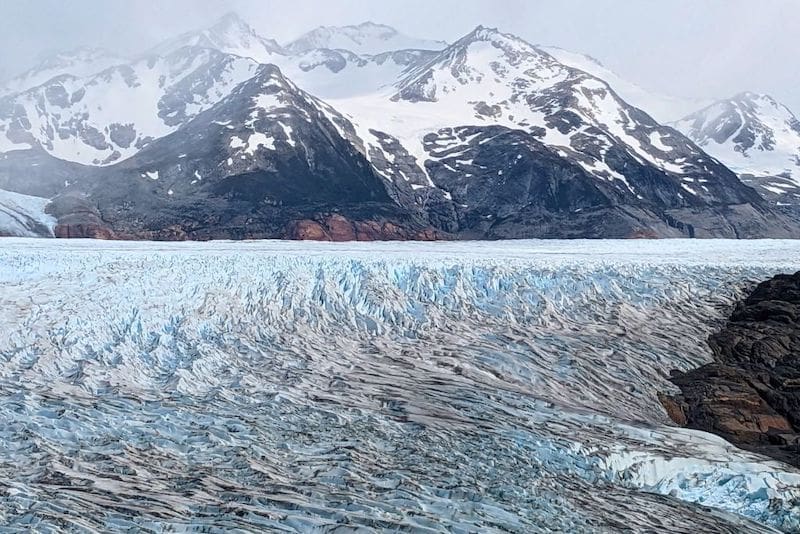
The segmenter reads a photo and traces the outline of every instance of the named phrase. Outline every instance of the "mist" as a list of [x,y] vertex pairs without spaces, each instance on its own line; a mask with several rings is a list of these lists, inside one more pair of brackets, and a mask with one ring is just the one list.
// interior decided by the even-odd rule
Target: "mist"
[[614,71],[648,89],[678,96],[701,98],[725,98],[746,90],[767,93],[800,113],[800,69],[796,68],[800,39],[800,2],[789,0],[673,0],[666,2],[651,0],[564,0],[557,3],[541,0],[460,0],[375,2],[359,0],[336,0],[324,3],[316,0],[173,0],[169,2],[108,0],[38,0],[27,2],[4,2],[0,8],[0,43],[5,51],[0,58],[0,78],[6,79],[31,67],[41,58],[51,53],[85,46],[105,48],[123,55],[134,55],[173,35],[207,25],[228,11],[236,11],[260,33],[284,43],[317,26],[353,24],[368,20],[389,24],[410,35],[454,41],[480,23],[516,34],[534,44],[553,45],[592,55]]

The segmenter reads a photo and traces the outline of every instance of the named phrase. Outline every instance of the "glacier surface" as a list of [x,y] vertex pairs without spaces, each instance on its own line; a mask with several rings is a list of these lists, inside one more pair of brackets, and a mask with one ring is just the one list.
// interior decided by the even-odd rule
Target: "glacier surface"
[[10,239],[0,240],[0,524],[13,530],[282,531],[544,532],[549,531],[789,532],[800,529],[800,472],[736,448],[716,436],[672,427],[656,395],[671,390],[669,371],[697,367],[712,358],[704,341],[755,282],[800,267],[800,243],[791,241],[540,241],[464,243],[320,244],[286,242],[144,243]]

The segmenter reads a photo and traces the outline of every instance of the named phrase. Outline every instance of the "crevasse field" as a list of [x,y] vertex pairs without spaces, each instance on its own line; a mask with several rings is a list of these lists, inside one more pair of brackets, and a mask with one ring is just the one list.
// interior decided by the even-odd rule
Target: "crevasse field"
[[671,532],[788,532],[800,530],[800,472],[739,450],[713,435],[672,427],[656,395],[670,390],[669,370],[697,367],[712,358],[704,339],[724,322],[734,302],[756,283],[777,273],[800,271],[800,241],[655,241],[339,244],[277,242],[168,244],[0,239],[0,525],[11,532],[126,530],[194,532],[250,531],[307,532],[597,532],[625,530]]

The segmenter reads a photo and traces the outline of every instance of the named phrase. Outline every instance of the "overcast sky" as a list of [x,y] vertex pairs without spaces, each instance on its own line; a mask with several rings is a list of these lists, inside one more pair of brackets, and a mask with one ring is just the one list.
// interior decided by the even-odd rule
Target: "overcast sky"
[[0,78],[23,70],[48,51],[93,45],[126,54],[141,52],[168,36],[206,25],[228,11],[236,11],[263,35],[285,42],[316,26],[352,24],[370,20],[391,25],[407,34],[453,41],[479,24],[500,28],[536,44],[554,45],[590,54],[621,75],[648,88],[676,95],[703,98],[725,97],[744,90],[769,93],[800,114],[800,0],[325,0],[3,0],[0,4]]

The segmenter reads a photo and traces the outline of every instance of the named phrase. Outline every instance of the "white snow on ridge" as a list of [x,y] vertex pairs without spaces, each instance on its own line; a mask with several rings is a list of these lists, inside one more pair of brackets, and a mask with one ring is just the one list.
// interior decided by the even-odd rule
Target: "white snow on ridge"
[[0,95],[4,95],[22,92],[43,84],[59,76],[68,75],[74,77],[86,77],[96,74],[114,66],[125,64],[128,60],[101,49],[82,48],[68,52],[57,54],[46,59],[30,70],[0,84]]
[[[86,78],[66,77],[16,96],[14,101],[30,125],[29,132],[42,147],[54,157],[87,165],[109,165],[123,160],[137,153],[148,139],[156,139],[176,131],[183,123],[171,120],[175,114],[163,116],[161,105],[172,89],[190,76],[200,74],[219,58],[204,50],[197,50],[185,55],[181,54],[165,58],[140,60],[125,66],[112,68],[100,74]],[[188,119],[207,109],[229,94],[233,87],[254,75],[257,64],[249,60],[234,58],[224,66],[217,79],[187,101],[183,112]],[[5,133],[11,126],[12,119],[0,120],[0,150],[9,151],[30,148],[30,143],[12,144]],[[76,126],[88,132],[83,135],[77,135]],[[124,134],[114,134],[117,129]]]
[[[669,155],[675,151],[664,129],[631,135],[632,118],[616,95],[661,121],[672,120],[706,103],[652,94],[622,78],[592,58],[554,47],[534,47],[519,38],[481,27],[455,45],[407,37],[388,26],[370,23],[353,26],[318,28],[285,47],[260,36],[241,18],[231,13],[207,29],[188,33],[157,46],[152,55],[119,67],[119,60],[94,51],[54,62],[72,71],[47,91],[41,88],[17,97],[22,116],[0,120],[0,152],[30,149],[39,144],[54,157],[87,165],[108,166],[131,157],[152,140],[168,135],[230,94],[233,88],[254,75],[259,63],[273,63],[303,90],[325,100],[350,119],[365,147],[390,159],[371,129],[395,136],[423,171],[428,158],[422,138],[445,127],[495,125],[524,130],[545,129],[543,141],[567,158],[575,135],[586,135],[588,127],[563,133],[548,123],[547,103],[531,107],[527,99],[547,91],[575,75],[575,69],[595,76],[573,87],[578,106],[573,110],[590,126],[597,126],[629,147],[632,157],[679,176],[702,169],[697,156],[676,162]],[[800,137],[788,127],[784,115],[769,112],[765,123],[775,134],[775,149],[742,151],[736,144],[698,141],[709,153],[741,175],[769,176],[784,175],[800,184]],[[600,148],[576,163],[600,179],[613,181],[622,189],[634,191],[622,175],[612,170],[603,158],[610,142],[604,133],[590,141]],[[210,64],[211,49],[229,55],[230,64],[218,74]],[[17,132],[13,143],[7,134],[16,124],[30,122],[33,144]],[[217,76],[208,87],[189,77],[207,70]],[[199,90],[177,106],[165,111],[162,106],[184,97],[185,85]],[[104,65],[106,60],[117,66],[97,76],[79,77]],[[415,83],[418,94],[413,99],[393,98]],[[280,104],[266,96],[258,105],[268,110]],[[426,60],[441,51],[438,64],[430,65]],[[280,124],[290,144],[296,143],[284,124]],[[169,93],[175,87],[179,95]]]
[[52,215],[45,213],[45,209],[51,200],[44,198],[20,194],[0,189],[0,235],[23,237],[45,237],[52,236],[57,222]]
[[283,73],[297,84],[305,91],[317,97],[327,100],[356,97],[378,93],[391,87],[406,71],[408,67],[398,62],[393,58],[387,58],[383,61],[379,62],[372,58],[362,58],[358,60],[349,59],[341,70],[334,72],[325,65],[318,65],[312,68],[306,62],[308,57],[304,55],[299,58],[291,57],[276,61]]
[[262,146],[269,150],[275,150],[274,140],[275,139],[271,137],[259,132],[258,132],[251,135],[248,140],[248,146],[247,151],[252,155],[257,148]]
[[185,47],[195,47],[210,48],[228,54],[250,59],[262,64],[272,63],[286,53],[274,40],[264,38],[259,35],[240,17],[234,13],[229,13],[218,20],[214,25],[205,29],[189,32],[164,42],[160,44],[150,51],[148,55],[164,56],[169,55]]
[[607,82],[620,97],[630,104],[645,111],[660,123],[665,123],[677,120],[711,103],[709,100],[685,98],[666,95],[644,89],[617,74],[592,57],[557,47],[547,46],[536,47],[549,54],[563,64],[590,74]]
[[[590,173],[601,179],[619,182],[621,188],[635,193],[623,175],[612,170],[603,158],[614,139],[627,146],[632,157],[668,172],[683,175],[693,171],[686,159],[678,165],[671,156],[675,149],[667,143],[669,135],[665,129],[644,132],[650,139],[640,140],[641,132],[633,131],[640,127],[607,83],[600,79],[581,75],[540,50],[513,36],[500,33],[496,30],[479,27],[474,32],[441,53],[437,60],[407,73],[394,92],[389,90],[355,98],[329,99],[330,104],[348,116],[367,146],[373,146],[371,129],[395,136],[423,170],[425,161],[435,158],[424,150],[423,137],[449,127],[496,125],[531,131],[545,131],[543,141],[567,158],[573,149],[572,137],[587,134],[587,127],[595,126],[605,133],[592,135],[599,151],[584,152],[580,164]],[[545,98],[538,104],[531,104],[537,96],[546,94],[566,81],[571,81],[570,90],[576,104],[568,109],[581,117],[585,126],[565,133],[548,121],[548,117],[557,110],[550,103],[553,99]],[[697,157],[691,163],[699,163],[702,153],[695,149]]]
[[[529,107],[522,101],[513,102],[514,89],[508,81],[516,77],[528,79],[527,71],[534,69],[539,77],[533,82],[546,86],[547,82],[554,83],[564,78],[567,73],[555,66],[549,69],[546,65],[526,63],[514,66],[513,71],[503,73],[503,79],[494,76],[491,64],[506,64],[504,52],[487,41],[479,40],[469,44],[466,53],[470,60],[459,79],[453,77],[447,65],[440,65],[433,68],[429,85],[436,88],[436,101],[419,101],[413,102],[402,99],[391,99],[396,89],[390,86],[384,91],[360,97],[327,100],[332,106],[346,115],[356,127],[361,138],[366,141],[372,138],[371,129],[385,132],[397,138],[401,144],[416,160],[419,166],[424,170],[424,162],[430,158],[423,146],[423,137],[442,128],[467,125],[496,124],[517,128],[527,119],[530,126],[541,126],[544,115],[532,113]],[[489,118],[480,116],[475,109],[476,103],[486,100],[487,96],[493,101],[502,101],[506,103],[501,115]]]
[[661,151],[667,153],[675,149],[674,148],[664,143],[664,139],[663,135],[658,132],[651,132],[650,137],[650,142],[652,146]]
[[296,54],[316,49],[346,50],[361,55],[377,55],[385,52],[410,49],[433,50],[441,50],[448,46],[445,42],[408,37],[400,33],[395,29],[385,25],[367,22],[357,25],[337,27],[322,26],[307,33],[285,47]]
[[720,101],[675,123],[674,127],[691,138],[710,154],[739,175],[750,175],[758,177],[771,177],[782,176],[800,188],[800,122],[790,110],[767,95],[743,93],[728,100]]

